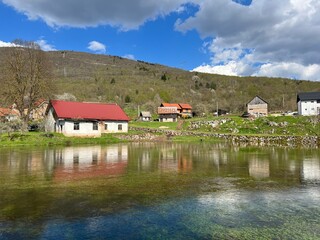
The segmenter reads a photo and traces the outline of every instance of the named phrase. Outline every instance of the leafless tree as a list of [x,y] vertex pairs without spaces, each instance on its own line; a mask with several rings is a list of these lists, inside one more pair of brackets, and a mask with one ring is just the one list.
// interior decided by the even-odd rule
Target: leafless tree
[[10,48],[7,60],[5,64],[3,79],[4,86],[3,91],[6,101],[11,104],[15,104],[17,110],[19,111],[22,120],[26,125],[30,119],[30,112],[36,107],[35,103],[41,99],[48,99],[52,93],[54,86],[52,80],[52,69],[46,57],[46,53],[40,50],[38,44],[31,44],[27,47]]

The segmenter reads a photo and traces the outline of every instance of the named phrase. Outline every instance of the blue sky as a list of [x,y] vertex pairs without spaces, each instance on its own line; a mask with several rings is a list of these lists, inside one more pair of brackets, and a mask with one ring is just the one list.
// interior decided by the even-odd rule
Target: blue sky
[[184,0],[119,0],[115,1],[107,0],[44,0],[40,1],[30,0],[0,0],[0,46],[10,46],[14,39],[32,40],[38,42],[43,50],[69,50],[120,56],[189,70],[237,76],[254,76],[287,77],[297,79],[320,81],[320,1],[316,0]]

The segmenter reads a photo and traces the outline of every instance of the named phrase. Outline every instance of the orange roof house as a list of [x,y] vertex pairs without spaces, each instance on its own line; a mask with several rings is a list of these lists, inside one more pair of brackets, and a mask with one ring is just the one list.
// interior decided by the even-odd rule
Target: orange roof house
[[178,112],[179,117],[188,118],[188,117],[192,117],[192,108],[190,104],[182,103],[161,103],[160,107],[176,107]]
[[0,121],[13,121],[19,119],[20,115],[19,111],[17,109],[11,108],[1,108],[0,106]]

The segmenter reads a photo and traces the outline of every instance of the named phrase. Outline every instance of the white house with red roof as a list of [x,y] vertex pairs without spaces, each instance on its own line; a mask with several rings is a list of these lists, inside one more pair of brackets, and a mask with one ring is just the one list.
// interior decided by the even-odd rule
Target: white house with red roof
[[121,107],[116,104],[99,103],[81,102],[76,102],[57,100],[50,100],[46,113],[46,121],[45,128],[46,132],[57,132],[62,133],[66,136],[93,137],[99,137],[103,133],[128,132],[128,124],[129,118],[121,108]]

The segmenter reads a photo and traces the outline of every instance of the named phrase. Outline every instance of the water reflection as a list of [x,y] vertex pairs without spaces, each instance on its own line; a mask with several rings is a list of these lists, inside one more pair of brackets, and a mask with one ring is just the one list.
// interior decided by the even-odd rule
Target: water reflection
[[252,178],[256,180],[269,180],[300,183],[310,182],[315,183],[320,183],[320,155],[318,149],[300,149],[280,148],[232,147],[225,143],[213,144],[185,144],[163,143],[133,143],[102,146],[94,146],[36,149],[0,149],[0,179],[4,181],[11,178],[36,175],[38,178],[59,180],[58,181],[105,176],[122,176],[129,173],[133,174],[146,173],[199,174],[199,173],[210,176],[246,178]]
[[48,154],[54,163],[53,175],[55,180],[59,180],[63,181],[67,179],[70,180],[74,180],[82,178],[87,178],[103,176],[111,176],[124,174],[128,163],[128,145],[115,145],[104,147],[100,146],[80,147],[69,147],[61,149],[48,150]]
[[[96,238],[123,239],[133,235],[137,239],[165,238],[169,239],[247,239],[256,239],[258,235],[266,239],[293,239],[296,234],[304,233],[299,238],[311,239],[315,236],[320,236],[319,226],[320,209],[319,200],[320,168],[320,149],[309,149],[245,147],[234,147],[224,143],[211,144],[201,143],[182,144],[170,143],[131,143],[101,146],[61,147],[38,149],[16,148],[0,148],[0,239],[69,239],[85,239]],[[284,232],[290,234],[283,238],[276,234]]]

